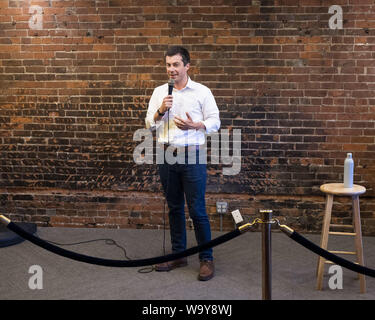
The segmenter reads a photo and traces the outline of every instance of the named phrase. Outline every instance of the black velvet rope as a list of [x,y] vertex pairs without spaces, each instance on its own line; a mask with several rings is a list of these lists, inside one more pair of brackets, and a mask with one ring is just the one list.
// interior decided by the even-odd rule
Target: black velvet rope
[[61,256],[82,262],[98,265],[112,267],[139,267],[162,263],[189,256],[212,247],[219,245],[241,235],[240,229],[236,229],[201,245],[193,247],[181,252],[152,258],[132,260],[115,260],[99,258],[85,255],[66,250],[45,241],[31,234],[12,222],[10,222],[6,227],[20,236],[36,245]]
[[357,273],[360,273],[371,277],[375,277],[375,270],[368,268],[364,266],[358,265],[352,262],[342,258],[334,254],[329,252],[318,246],[301,235],[295,231],[289,236],[294,240],[306,248],[323,257],[328,260],[333,262],[341,266],[351,270]]

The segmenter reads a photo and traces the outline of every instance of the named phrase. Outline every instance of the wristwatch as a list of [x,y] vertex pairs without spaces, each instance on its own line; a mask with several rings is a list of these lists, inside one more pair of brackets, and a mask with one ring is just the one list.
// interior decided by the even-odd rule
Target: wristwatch
[[165,114],[165,112],[163,113],[160,112],[158,108],[157,111],[157,112],[159,116],[164,116]]

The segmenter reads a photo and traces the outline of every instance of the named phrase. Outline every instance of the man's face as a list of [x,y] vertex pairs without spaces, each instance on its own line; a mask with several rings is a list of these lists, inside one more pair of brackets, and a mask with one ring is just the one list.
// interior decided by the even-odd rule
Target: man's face
[[175,83],[180,83],[186,81],[187,77],[187,72],[189,69],[190,65],[189,63],[185,65],[184,64],[182,60],[182,56],[179,54],[172,56],[166,56],[166,66],[168,77],[174,79]]

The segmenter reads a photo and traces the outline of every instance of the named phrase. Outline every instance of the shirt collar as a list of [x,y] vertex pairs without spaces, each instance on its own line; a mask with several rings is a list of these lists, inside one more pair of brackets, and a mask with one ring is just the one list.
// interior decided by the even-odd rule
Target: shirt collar
[[188,76],[188,80],[186,86],[180,90],[178,91],[182,91],[188,89],[194,89],[195,87],[196,82],[194,81]]
[[195,85],[195,83],[188,75],[188,80],[186,86],[182,89],[188,88],[193,89]]

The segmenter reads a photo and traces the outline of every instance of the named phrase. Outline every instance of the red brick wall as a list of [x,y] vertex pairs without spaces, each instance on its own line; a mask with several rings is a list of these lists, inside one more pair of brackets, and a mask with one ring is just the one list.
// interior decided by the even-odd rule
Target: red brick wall
[[[324,201],[318,187],[323,183],[343,181],[343,160],[347,152],[352,152],[355,162],[355,183],[366,186],[368,192],[360,198],[364,234],[375,234],[375,94],[375,4],[368,0],[252,0],[194,0],[148,1],[142,7],[138,1],[126,0],[68,1],[58,0],[0,1],[0,190],[1,210],[11,218],[35,221],[42,225],[65,226],[142,227],[163,227],[163,202],[155,165],[136,165],[133,160],[134,131],[143,127],[147,103],[154,87],[166,81],[163,53],[170,44],[182,44],[190,50],[192,58],[191,77],[213,89],[221,113],[222,129],[241,129],[242,163],[241,172],[234,176],[223,176],[223,165],[209,165],[207,204],[213,227],[218,229],[219,219],[214,206],[217,200],[227,200],[231,210],[238,208],[250,218],[256,216],[259,208],[271,209],[291,225],[302,230],[320,231]],[[342,29],[329,29],[330,5],[342,6],[344,22]],[[346,222],[350,208],[345,197],[334,204],[338,222]],[[227,230],[234,225],[228,215],[223,221]],[[39,11],[29,11],[32,5]]]

